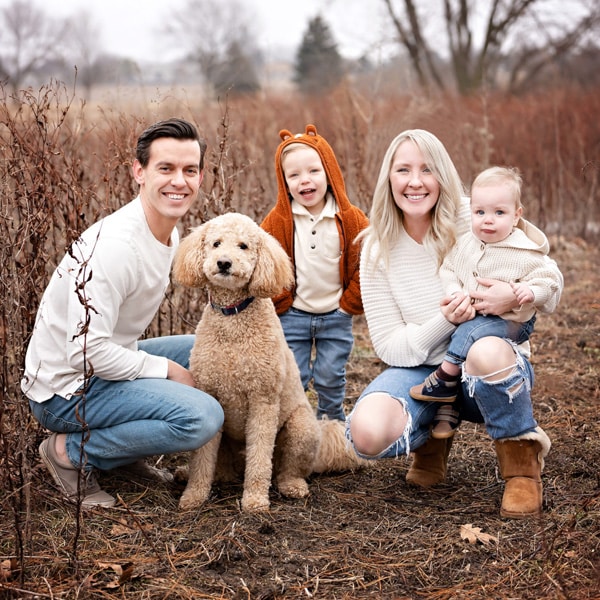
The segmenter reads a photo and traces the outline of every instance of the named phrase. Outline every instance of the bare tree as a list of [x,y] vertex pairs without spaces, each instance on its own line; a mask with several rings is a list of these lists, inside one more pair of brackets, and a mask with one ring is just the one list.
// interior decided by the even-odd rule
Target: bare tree
[[[595,0],[480,0],[436,0],[425,3],[414,0],[383,0],[398,42],[408,55],[418,82],[421,86],[442,89],[452,85],[462,94],[467,94],[479,88],[484,82],[493,86],[497,84],[502,70],[507,72],[506,80],[509,91],[519,91],[525,82],[529,85],[545,68],[594,39],[600,30],[600,4]],[[443,23],[444,31],[434,32],[435,23]],[[452,78],[447,77],[445,65],[450,62]]]
[[64,35],[67,29],[67,22],[53,19],[42,10],[37,8],[31,0],[14,0],[11,4],[0,10],[0,34],[2,41],[0,48],[0,62],[6,78],[14,93],[18,91],[27,77],[33,74],[45,63],[60,56]]
[[252,19],[244,5],[237,0],[186,0],[184,7],[180,10],[170,12],[168,21],[165,25],[165,31],[170,38],[185,51],[190,59],[197,62],[202,76],[209,85],[213,86],[222,73],[222,65],[226,61],[232,47],[237,46],[239,50],[244,50],[246,58],[254,58],[257,53],[257,47],[251,34],[254,29],[250,26]]

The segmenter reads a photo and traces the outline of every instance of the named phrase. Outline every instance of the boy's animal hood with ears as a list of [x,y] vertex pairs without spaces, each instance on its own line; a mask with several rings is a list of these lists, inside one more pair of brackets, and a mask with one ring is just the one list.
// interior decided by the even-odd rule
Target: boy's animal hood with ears
[[277,177],[278,193],[277,204],[284,203],[289,205],[290,201],[287,187],[281,164],[282,151],[291,144],[302,143],[316,150],[322,161],[330,188],[337,203],[339,210],[345,210],[350,203],[347,196],[342,172],[333,149],[325,139],[317,133],[316,125],[307,124],[304,133],[294,135],[289,130],[283,129],[279,133],[282,140],[277,149],[275,156],[275,169]]
[[[335,219],[339,234],[342,253],[340,260],[340,277],[344,291],[340,300],[340,308],[351,315],[362,313],[363,309],[361,301],[358,268],[359,262],[360,244],[355,242],[357,236],[368,224],[368,218],[361,209],[351,203],[347,195],[342,172],[333,150],[327,141],[319,135],[315,126],[309,123],[302,134],[293,135],[287,130],[280,131],[281,141],[275,153],[275,169],[277,178],[278,192],[276,203],[260,225],[278,240],[291,260],[295,265],[294,246],[294,223],[288,190],[281,165],[281,157],[285,148],[291,144],[302,143],[315,150],[321,158],[327,177],[330,191],[335,198],[337,208]],[[295,288],[284,291],[273,299],[278,314],[285,312],[293,303]]]

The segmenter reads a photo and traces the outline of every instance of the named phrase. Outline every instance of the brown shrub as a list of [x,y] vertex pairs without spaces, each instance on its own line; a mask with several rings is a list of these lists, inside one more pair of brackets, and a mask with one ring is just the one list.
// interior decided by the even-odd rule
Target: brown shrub
[[[212,216],[235,209],[260,221],[275,201],[276,187],[273,160],[280,128],[303,132],[306,123],[315,123],[337,152],[352,200],[368,212],[371,194],[385,148],[400,130],[417,127],[432,130],[447,146],[467,184],[479,170],[491,164],[509,164],[520,168],[524,176],[524,199],[527,217],[551,232],[569,237],[575,235],[592,240],[598,233],[600,207],[597,202],[600,132],[600,95],[597,90],[560,89],[519,98],[483,95],[471,98],[426,98],[419,96],[381,96],[345,87],[317,100],[268,93],[251,99],[235,98],[223,103],[183,100],[171,94],[154,105],[141,103],[124,108],[112,106],[92,107],[79,103],[59,84],[50,84],[36,92],[23,92],[18,99],[0,98],[0,249],[2,299],[0,321],[2,352],[0,422],[0,489],[6,490],[2,499],[3,557],[17,562],[14,571],[25,585],[27,556],[34,555],[39,543],[39,472],[36,480],[36,448],[42,433],[30,416],[19,386],[25,351],[41,295],[55,265],[78,233],[105,214],[129,201],[137,192],[130,172],[137,135],[151,122],[169,116],[180,116],[195,122],[209,143],[206,175],[201,199],[182,224],[182,232]],[[149,332],[152,336],[193,331],[200,312],[198,299],[178,287],[170,291]],[[355,370],[349,387],[354,399],[379,367],[371,352],[363,326],[355,360],[364,360],[370,367]],[[89,542],[79,528],[66,536],[74,536],[70,554],[76,574],[80,552]],[[385,468],[363,478],[370,479],[386,473]],[[350,484],[341,479],[342,494]],[[393,492],[382,489],[383,501]],[[50,533],[57,536],[62,524]]]

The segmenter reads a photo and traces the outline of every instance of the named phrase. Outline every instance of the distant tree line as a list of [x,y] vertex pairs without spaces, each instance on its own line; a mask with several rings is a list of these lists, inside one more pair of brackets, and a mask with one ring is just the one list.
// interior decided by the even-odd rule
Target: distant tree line
[[[460,0],[377,0],[386,18],[387,35],[379,44],[388,50],[385,62],[374,65],[367,55],[351,62],[342,57],[329,25],[321,14],[309,20],[293,62],[291,81],[302,94],[324,94],[349,77],[357,82],[382,72],[388,85],[470,94],[484,86],[518,93],[557,78],[575,81],[584,86],[600,84],[600,2],[589,0],[562,0],[558,12],[556,0]],[[138,65],[135,61],[108,53],[102,46],[101,33],[87,8],[67,19],[58,19],[48,14],[31,0],[14,0],[0,11],[0,80],[14,91],[53,79],[70,82],[76,73],[78,87],[89,93],[93,86],[107,84],[174,83],[165,80],[159,66]],[[182,4],[177,10],[172,5],[162,33],[182,55],[176,68],[165,69],[182,84],[200,80],[209,92],[218,96],[256,93],[263,84],[261,75],[265,62],[258,43],[260,32],[254,26],[249,3],[239,0],[179,0]]]

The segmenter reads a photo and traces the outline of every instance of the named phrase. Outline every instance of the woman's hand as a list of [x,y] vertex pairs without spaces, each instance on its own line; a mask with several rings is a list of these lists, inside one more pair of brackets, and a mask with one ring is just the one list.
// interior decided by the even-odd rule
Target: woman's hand
[[505,282],[493,279],[477,278],[478,283],[488,288],[481,291],[470,291],[470,295],[474,301],[473,307],[479,313],[486,315],[501,315],[519,306],[519,303],[510,283]]
[[468,294],[460,293],[456,293],[452,295],[444,297],[440,303],[441,310],[445,318],[454,325],[458,325],[474,318],[476,313],[475,309],[471,303],[471,299]]

